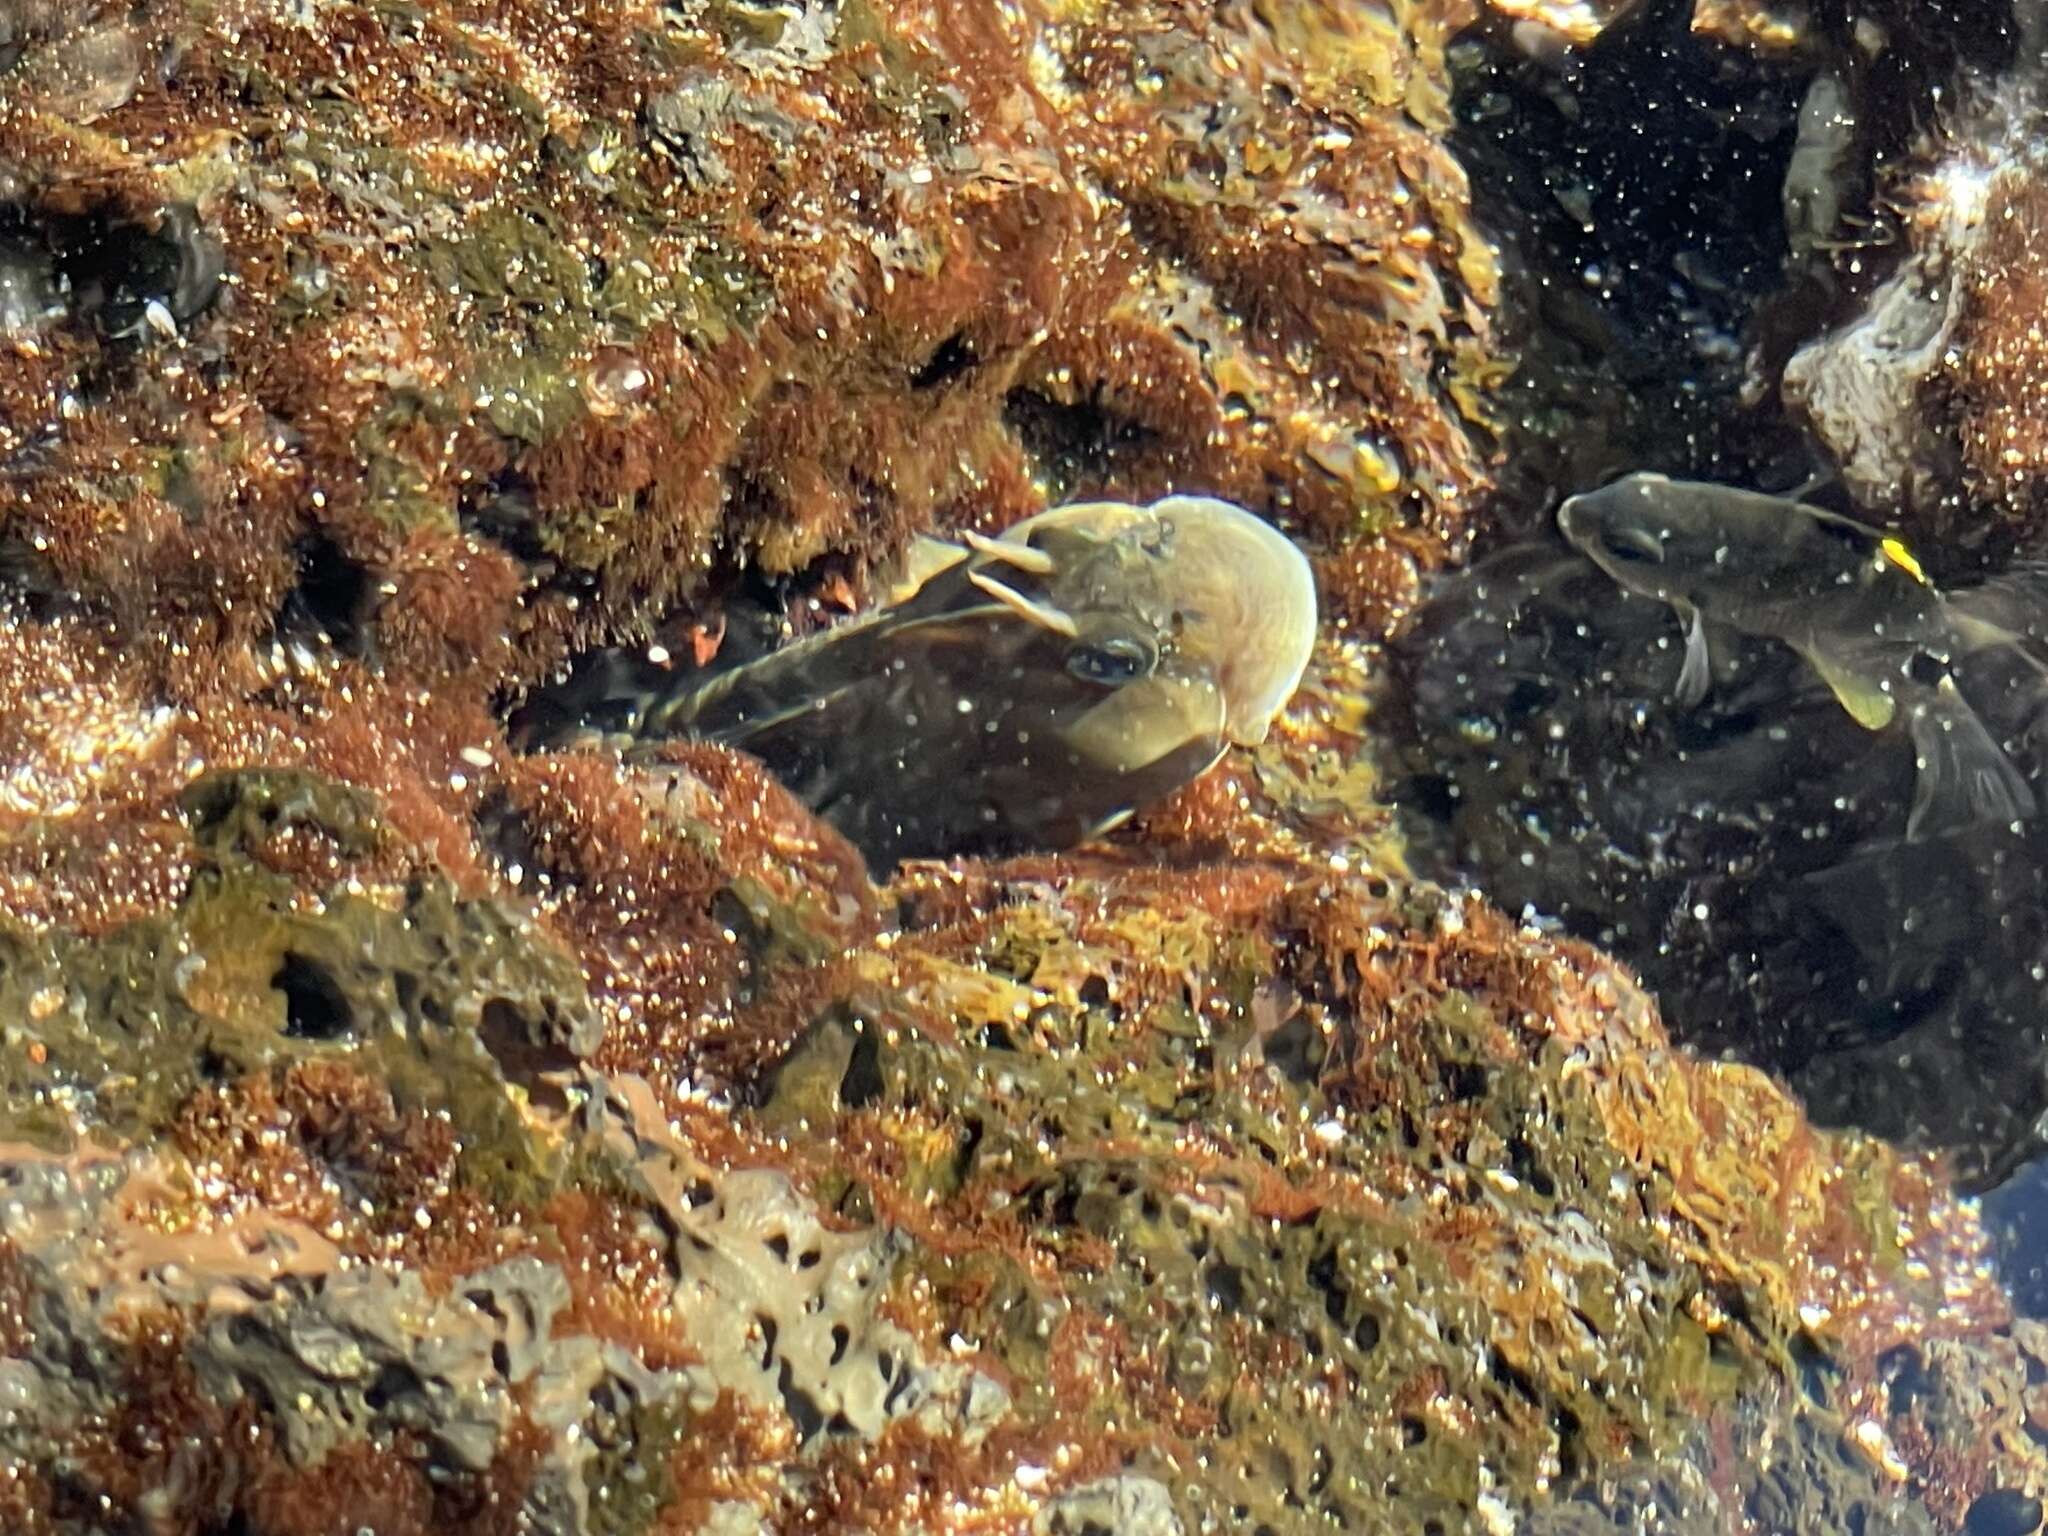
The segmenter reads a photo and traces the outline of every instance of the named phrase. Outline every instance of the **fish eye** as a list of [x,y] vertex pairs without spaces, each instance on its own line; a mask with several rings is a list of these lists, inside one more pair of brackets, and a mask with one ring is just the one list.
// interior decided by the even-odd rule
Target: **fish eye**
[[1601,542],[1606,553],[1618,560],[1631,563],[1665,563],[1665,551],[1662,541],[1649,530],[1635,526],[1607,527],[1602,530]]
[[1108,684],[1120,684],[1149,673],[1155,660],[1149,648],[1130,638],[1114,636],[1102,640],[1078,645],[1069,651],[1066,662],[1067,670],[1076,677],[1086,681]]

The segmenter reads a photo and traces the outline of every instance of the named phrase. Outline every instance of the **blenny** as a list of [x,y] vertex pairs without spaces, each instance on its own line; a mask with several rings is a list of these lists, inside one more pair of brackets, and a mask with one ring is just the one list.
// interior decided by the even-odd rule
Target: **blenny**
[[634,729],[645,738],[684,734],[750,752],[856,844],[878,870],[901,858],[1063,848],[1101,833],[1210,768],[1231,744],[1257,744],[1300,681],[1317,631],[1316,593],[1308,560],[1281,532],[1246,510],[1214,498],[1176,495],[1147,506],[1100,500],[1049,509],[992,538],[966,533],[958,544],[924,540],[913,553],[912,573],[878,610],[746,664],[687,683],[642,708]]

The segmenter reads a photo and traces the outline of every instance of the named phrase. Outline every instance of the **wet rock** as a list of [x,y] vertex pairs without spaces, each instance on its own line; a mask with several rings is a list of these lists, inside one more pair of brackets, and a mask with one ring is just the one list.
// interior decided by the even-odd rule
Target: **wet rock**
[[[140,86],[145,63],[144,44],[136,29],[118,21],[70,35],[36,50],[28,63],[13,72],[8,85],[43,112],[84,125],[96,121],[128,102]],[[0,54],[8,46],[0,40]]]
[[1170,1494],[1163,1485],[1149,1478],[1125,1475],[1075,1489],[1050,1502],[1035,1518],[1034,1531],[1044,1536],[1088,1536],[1092,1533],[1111,1533],[1115,1536],[1178,1536],[1185,1529],[1174,1511]]
[[93,1128],[133,1133],[155,1122],[202,1083],[223,1073],[341,1054],[372,1053],[427,1101],[470,1100],[472,1114],[509,1115],[504,1084],[569,1066],[595,1049],[602,1030],[574,961],[504,905],[462,899],[443,880],[424,880],[387,902],[339,888],[310,911],[294,899],[291,880],[261,862],[260,852],[328,844],[345,856],[365,854],[386,832],[364,794],[302,772],[271,770],[201,777],[180,798],[201,855],[175,908],[92,938],[63,933],[0,935],[0,995],[9,998],[8,1131],[62,1141]]
[[[176,1177],[170,1164],[153,1156],[49,1158],[14,1153],[0,1167],[15,1276],[30,1294],[36,1333],[27,1353],[8,1358],[0,1382],[0,1439],[18,1466],[47,1455],[36,1446],[84,1429],[88,1415],[117,1416],[127,1387],[127,1330],[134,1316],[178,1309],[199,1320],[184,1341],[181,1365],[206,1412],[232,1418],[244,1403],[291,1406],[276,1425],[284,1461],[311,1474],[342,1452],[399,1434],[418,1435],[435,1469],[455,1477],[488,1471],[522,1412],[543,1432],[545,1446],[526,1494],[526,1516],[551,1532],[589,1532],[593,1473],[602,1455],[630,1457],[635,1416],[709,1407],[713,1396],[696,1370],[650,1371],[616,1345],[554,1334],[569,1288],[560,1271],[529,1256],[461,1276],[450,1293],[430,1296],[417,1273],[346,1267],[318,1234],[259,1216],[200,1241],[173,1241],[148,1226],[148,1208],[164,1199]],[[142,1470],[136,1507],[155,1518],[180,1519],[213,1451],[195,1439],[179,1439],[166,1461]]]
[[[0,1090],[9,1141],[0,1227],[0,1526],[490,1536],[507,1529],[917,1532],[1062,1520],[1192,1529],[1638,1524],[1721,1532],[1746,1517],[1958,1525],[1987,1492],[2042,1487],[2036,1339],[2007,1318],[1973,1212],[1930,1161],[1814,1125],[1765,1073],[1677,1050],[1633,978],[1591,949],[1407,874],[1376,793],[1365,685],[1430,573],[1492,524],[1500,272],[1473,208],[1445,53],[1471,10],[1304,1],[1102,7],[693,4],[643,11],[329,4],[218,21],[175,1],[132,14],[144,73],[85,130],[12,90],[0,115],[3,227],[67,307],[0,368]],[[663,671],[832,623],[918,532],[1001,529],[1055,497],[1184,489],[1249,503],[1312,549],[1335,617],[1302,696],[1273,732],[1096,847],[1053,859],[912,866],[885,888],[757,762],[686,744],[631,772],[606,753],[515,750],[504,720],[536,682],[592,648],[624,644]],[[1757,83],[1740,60],[1684,94],[1657,206],[1706,220],[1702,163],[1763,210],[1732,256],[1643,269],[1659,379],[1724,364],[1782,211],[1771,156],[1802,82]],[[1656,6],[1612,23],[1603,121],[1644,121],[1641,68],[1684,74],[1629,31]],[[41,4],[5,12],[17,70],[114,18]],[[1544,44],[1525,83],[1563,118],[1581,59]],[[1606,170],[1561,178],[1560,218],[1599,202]]]
[[661,1114],[645,1083],[621,1078],[610,1085],[603,1135],[673,1234],[674,1306],[701,1350],[710,1380],[765,1409],[785,1411],[800,1442],[825,1434],[877,1438],[890,1421],[907,1416],[959,1436],[969,1447],[1009,1415],[1009,1395],[1000,1385],[957,1361],[926,1362],[914,1338],[885,1319],[878,1309],[905,1249],[885,1230],[829,1230],[781,1173],[763,1168],[714,1174],[661,1128]]
[[13,239],[0,240],[0,338],[13,340],[32,335],[63,314],[52,271],[44,253],[29,242]]

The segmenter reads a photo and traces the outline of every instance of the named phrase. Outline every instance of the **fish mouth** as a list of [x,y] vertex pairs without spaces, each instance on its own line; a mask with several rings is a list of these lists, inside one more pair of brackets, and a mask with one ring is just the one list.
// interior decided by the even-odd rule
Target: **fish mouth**
[[1558,508],[1557,521],[1565,539],[1605,569],[1616,575],[1627,567],[1662,566],[1667,558],[1663,540],[1653,530],[1602,513],[1603,509],[1593,504],[1593,495],[1583,494],[1569,498]]

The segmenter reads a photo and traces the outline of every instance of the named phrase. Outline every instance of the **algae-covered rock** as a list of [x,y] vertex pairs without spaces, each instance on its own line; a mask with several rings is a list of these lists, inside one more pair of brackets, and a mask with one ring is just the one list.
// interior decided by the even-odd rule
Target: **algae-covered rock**
[[[1474,213],[1450,59],[1461,30],[1557,116],[1589,77],[1637,121],[1665,7],[1288,0],[990,5],[174,0],[126,13],[41,2],[0,15],[0,1452],[0,1530],[192,1534],[1167,1531],[1994,1528],[2048,1495],[2037,1337],[2010,1319],[1975,1220],[1934,1161],[1813,1124],[1771,1078],[1674,1049],[1635,979],[1595,951],[1409,875],[1376,796],[1365,688],[1426,578],[1486,527],[1502,402],[1498,260]],[[604,750],[523,752],[507,728],[541,679],[617,645],[659,673],[831,623],[922,530],[994,532],[1064,496],[1228,495],[1308,547],[1331,621],[1303,690],[1268,738],[1081,851],[876,872],[752,760],[682,741],[630,766]],[[1670,336],[1720,359],[1677,433],[1731,392],[1729,269],[1698,263],[1677,300],[1660,259],[1635,270]],[[1793,99],[1734,63],[1705,95],[1738,181],[1779,142],[1747,98]],[[1578,399],[1530,370],[1533,435]],[[1553,294],[1587,286],[1566,239]]]
[[[1854,1429],[1840,1396],[1790,1397],[1777,1412],[1798,1451],[1725,1464],[1702,1419],[1733,1429],[1815,1369],[1867,1376],[1842,1357],[1880,1349],[1915,1307],[1893,1216],[1925,1174],[1878,1162],[1873,1206],[1835,1171],[1865,1164],[1868,1150],[1819,1140],[1761,1078],[1669,1054],[1634,987],[1584,952],[1511,929],[1483,908],[1421,889],[1241,876],[1082,879],[1029,894],[983,885],[965,919],[909,933],[808,1000],[817,1020],[770,1076],[759,1115],[786,1136],[833,1134],[861,1155],[817,1164],[824,1197],[928,1235],[903,1261],[951,1324],[1018,1382],[1016,1413],[1026,1423],[1080,1416],[1090,1438],[1158,1481],[1184,1528],[1368,1529],[1413,1519],[1451,1530],[1564,1518],[1541,1489],[1623,1512],[1631,1496],[1594,1491],[1635,1462],[1682,1491],[1675,1529],[1720,1530],[1732,1510],[1785,1511],[1789,1529],[1824,1530],[1852,1504],[1903,1529],[1932,1528],[1864,1451],[1822,1454]],[[1726,1160],[1702,1138],[1700,1114],[1729,1114],[1741,1152]],[[1819,1227],[1760,1241],[1755,1201]],[[962,1250],[961,1223],[985,1240]]]
[[[443,878],[427,877],[387,892],[340,887],[308,901],[295,881],[252,856],[272,840],[310,833],[360,853],[385,834],[368,799],[359,792],[297,772],[264,771],[197,779],[181,802],[198,853],[187,888],[173,909],[89,938],[51,929],[0,936],[0,1000],[8,1043],[0,1067],[6,1134],[54,1144],[88,1132],[135,1139],[166,1123],[203,1084],[295,1061],[366,1058],[405,1102],[432,1107],[459,1106],[468,1134],[489,1143],[492,1131],[523,1144],[506,1088],[591,1054],[602,1030],[574,959],[534,929],[530,919],[492,899],[462,899]],[[531,1162],[531,1151],[509,1155],[513,1167]]]

